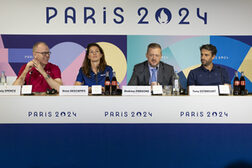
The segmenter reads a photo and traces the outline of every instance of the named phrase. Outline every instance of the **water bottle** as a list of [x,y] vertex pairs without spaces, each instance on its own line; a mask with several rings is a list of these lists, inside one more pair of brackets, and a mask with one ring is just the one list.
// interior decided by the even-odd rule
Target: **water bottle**
[[179,95],[180,93],[180,88],[179,77],[176,71],[173,76],[173,95]]
[[7,81],[6,76],[4,71],[2,71],[1,76],[1,85],[7,85]]

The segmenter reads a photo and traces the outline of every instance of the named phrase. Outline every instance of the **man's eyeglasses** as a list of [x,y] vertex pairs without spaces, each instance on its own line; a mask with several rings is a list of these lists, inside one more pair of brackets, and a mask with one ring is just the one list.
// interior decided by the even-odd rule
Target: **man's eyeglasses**
[[44,56],[49,55],[50,57],[51,53],[52,52],[35,52],[41,54]]

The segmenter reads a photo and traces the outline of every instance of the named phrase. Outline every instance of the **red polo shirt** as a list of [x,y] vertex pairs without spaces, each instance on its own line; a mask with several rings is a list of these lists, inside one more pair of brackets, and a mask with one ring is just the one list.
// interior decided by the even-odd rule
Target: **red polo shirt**
[[[25,80],[25,85],[32,85],[32,92],[45,92],[48,90],[46,89],[51,89],[50,87],[43,76],[33,67],[27,74]],[[44,69],[46,73],[50,75],[52,79],[61,78],[61,72],[58,66],[54,65],[55,64],[48,63],[45,67]],[[24,70],[26,66],[26,64],[22,66],[19,72],[18,77],[21,75]]]

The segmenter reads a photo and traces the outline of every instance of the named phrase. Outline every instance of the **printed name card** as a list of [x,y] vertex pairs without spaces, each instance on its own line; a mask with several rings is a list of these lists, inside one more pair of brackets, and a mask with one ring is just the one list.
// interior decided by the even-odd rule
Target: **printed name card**
[[125,95],[130,96],[151,96],[151,86],[123,86],[122,91],[122,95],[127,96]]
[[162,95],[163,93],[162,85],[156,85],[152,86],[153,95]]
[[20,85],[13,86],[9,85],[5,85],[7,86],[0,86],[0,95],[20,95],[21,87]]
[[200,95],[213,96],[217,96],[219,95],[218,86],[189,86],[189,94],[190,96],[194,95],[198,95],[196,96]]
[[229,95],[230,93],[230,86],[228,85],[219,85],[219,93],[223,95]]
[[92,85],[92,95],[101,95],[102,93],[102,86],[100,85]]
[[88,86],[60,86],[60,90],[59,95],[62,96],[70,95],[72,96],[76,95],[77,96],[87,96],[88,94]]
[[22,87],[21,94],[25,94],[23,95],[27,94],[25,95],[29,94],[32,94],[32,85],[23,85]]

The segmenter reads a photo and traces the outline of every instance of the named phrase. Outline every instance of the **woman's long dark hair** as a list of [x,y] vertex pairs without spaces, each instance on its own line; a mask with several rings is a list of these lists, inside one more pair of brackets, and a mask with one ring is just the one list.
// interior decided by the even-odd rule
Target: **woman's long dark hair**
[[102,55],[98,68],[99,72],[102,72],[106,69],[105,68],[107,65],[105,58],[105,55],[103,49],[96,43],[90,43],[92,44],[88,44],[86,53],[85,58],[82,65],[82,70],[84,74],[88,77],[90,77],[91,66],[91,62],[89,58],[88,57],[90,50],[91,47],[94,46],[98,47],[100,52]]

